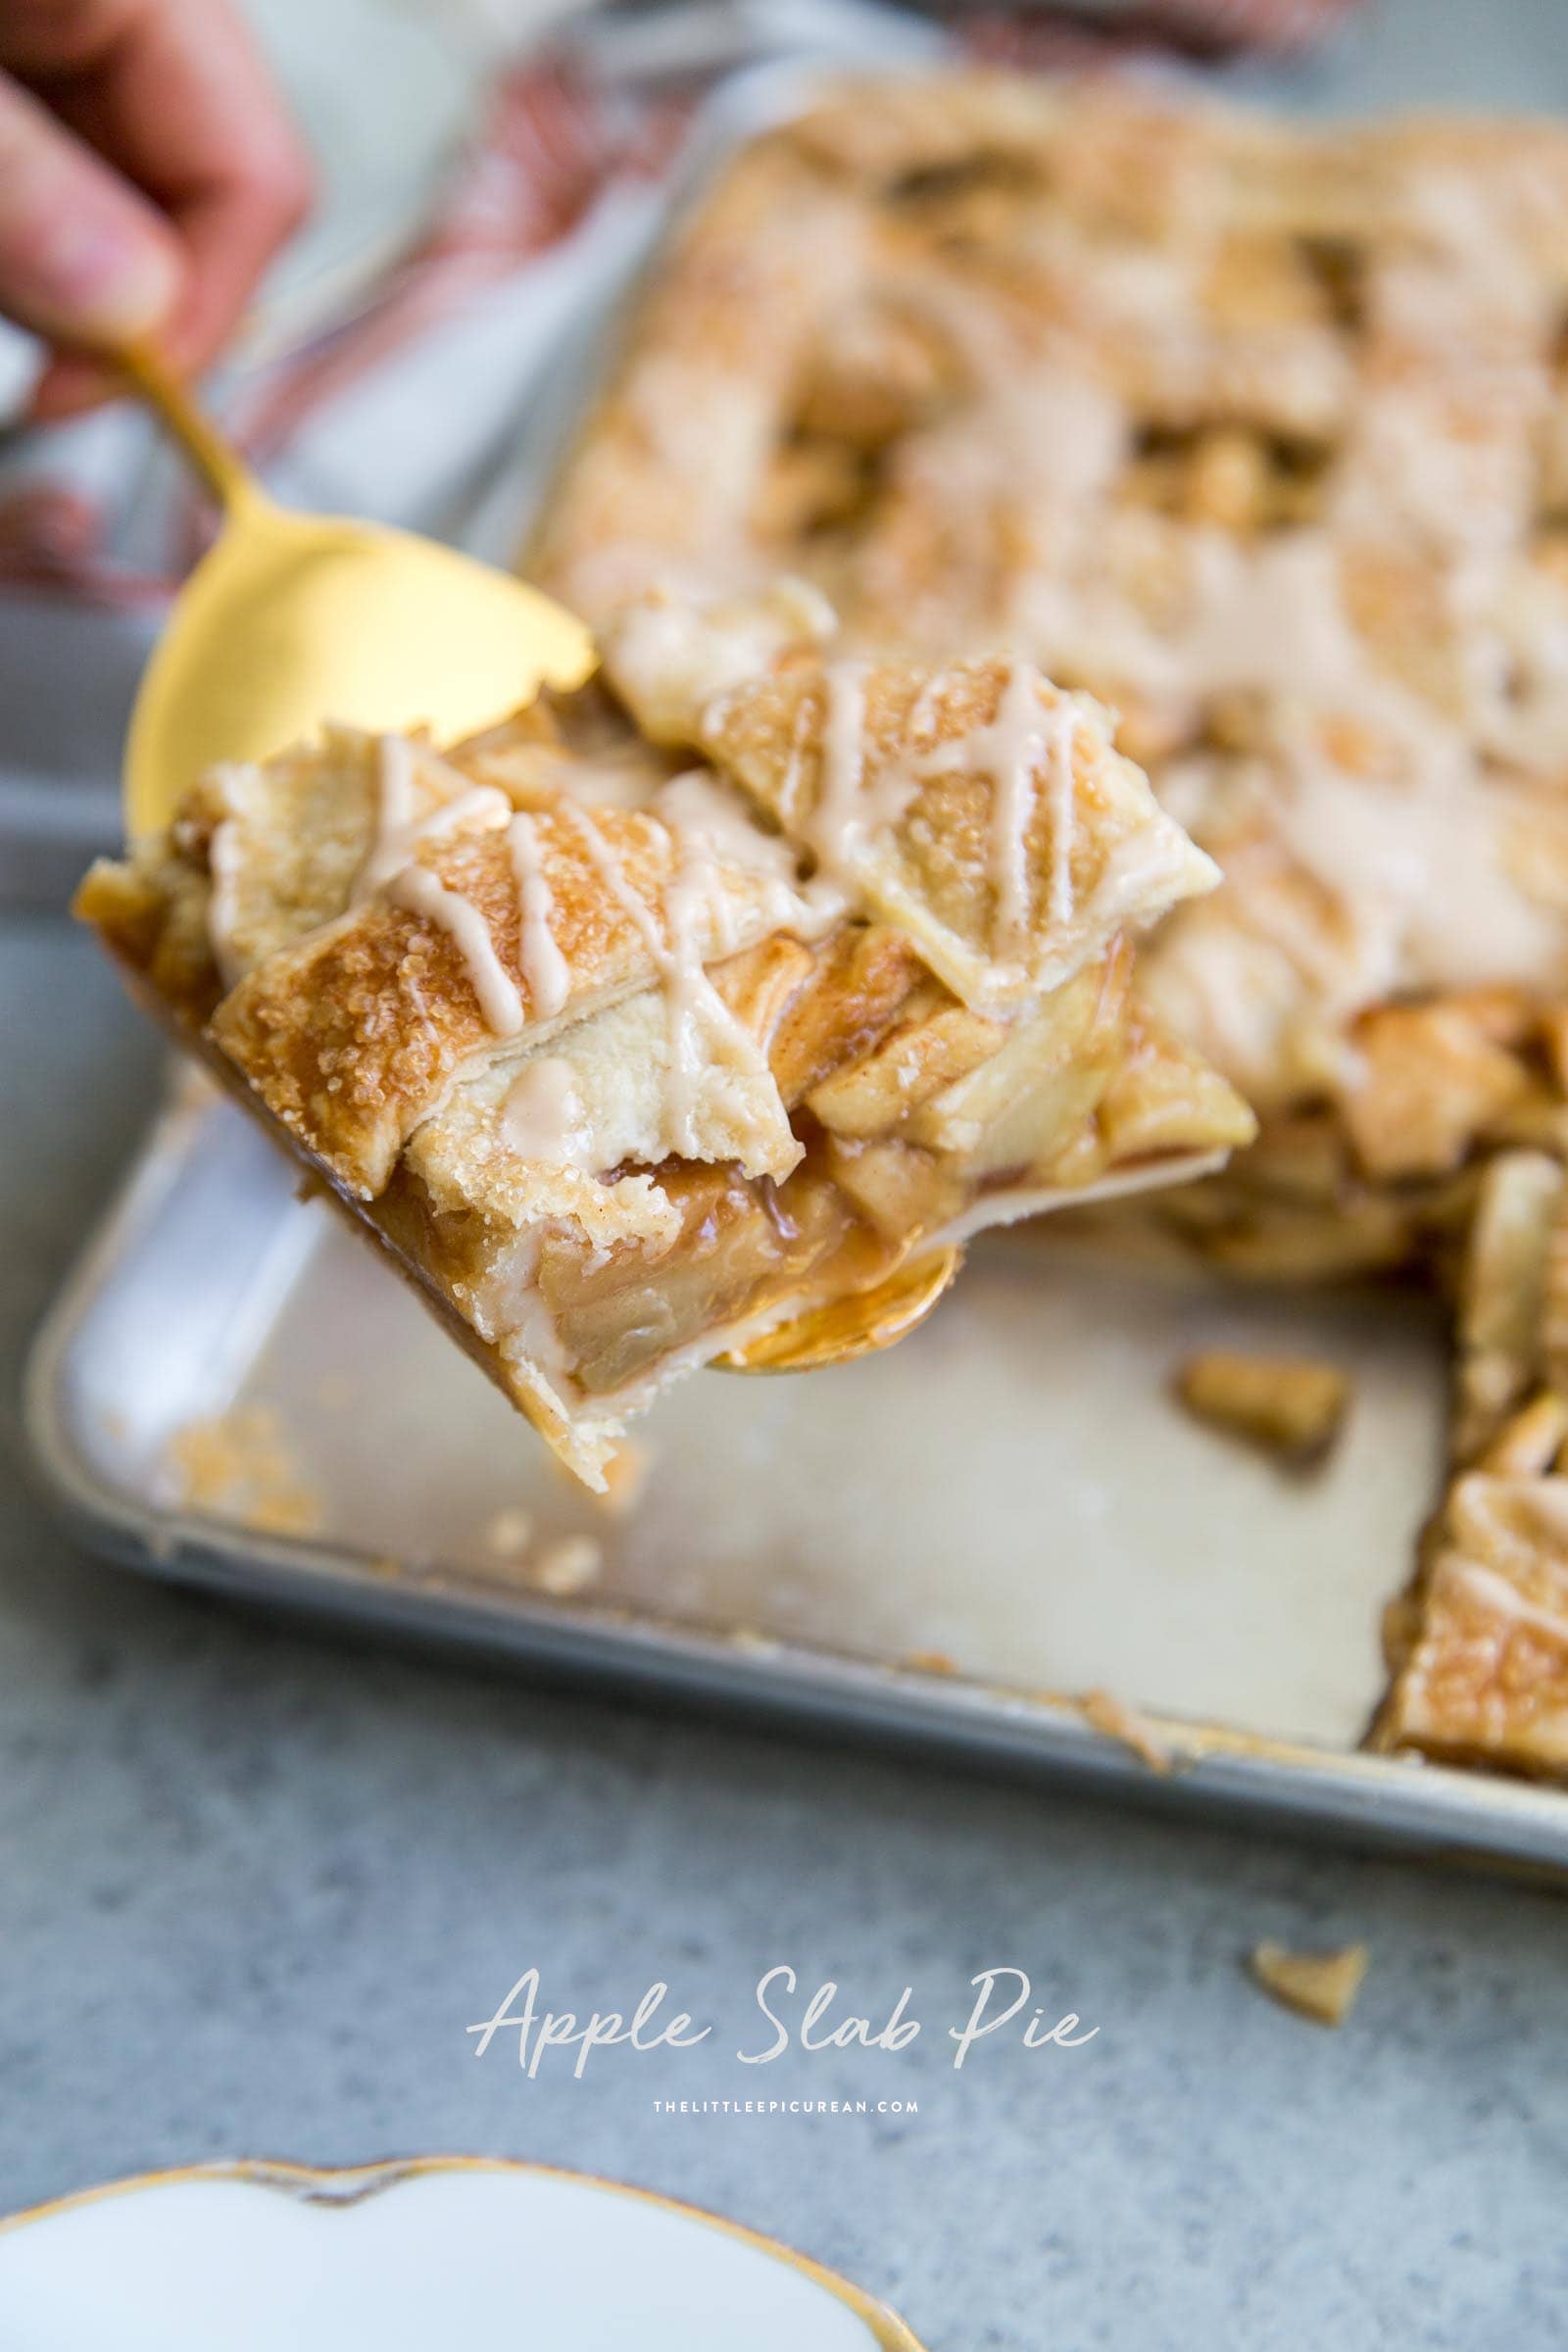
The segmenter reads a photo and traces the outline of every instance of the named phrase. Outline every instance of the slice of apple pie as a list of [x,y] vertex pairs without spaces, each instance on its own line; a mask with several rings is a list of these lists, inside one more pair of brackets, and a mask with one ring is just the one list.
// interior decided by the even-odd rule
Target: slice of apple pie
[[340,731],[265,766],[215,770],[192,789],[168,833],[89,874],[77,902],[147,1000],[367,1225],[577,1474],[597,1487],[625,1418],[666,1382],[824,1300],[879,1283],[916,1253],[1058,1202],[1168,1181],[1213,1166],[1252,1130],[1241,1100],[1134,1001],[1129,936],[1216,876],[1111,742],[1105,714],[1020,662],[975,660],[941,669],[835,662],[807,641],[787,596],[719,625],[662,604],[630,616],[604,682],[537,705],[456,750]]
[[1477,1474],[1458,1479],[1429,1539],[1417,1598],[1396,1608],[1406,1616],[1406,1639],[1395,1638],[1399,1669],[1376,1728],[1372,1744],[1384,1749],[1414,1748],[1439,1760],[1479,1765],[1540,1777],[1568,1778],[1568,1477]]
[[1494,1158],[1485,1174],[1461,1274],[1451,1447],[1454,1481],[1423,1543],[1415,1583],[1388,1611],[1384,1637],[1395,1680],[1375,1728],[1374,1744],[1543,1776],[1568,1776],[1568,1175],[1559,1159],[1540,1152],[1516,1152]]

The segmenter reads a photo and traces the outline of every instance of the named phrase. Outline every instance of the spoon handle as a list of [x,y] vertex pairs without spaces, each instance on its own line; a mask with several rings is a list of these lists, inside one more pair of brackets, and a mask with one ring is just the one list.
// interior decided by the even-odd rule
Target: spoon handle
[[156,414],[228,514],[235,514],[243,507],[261,505],[264,495],[243,458],[197,406],[186,387],[148,345],[137,342],[122,347],[115,356],[139,396]]

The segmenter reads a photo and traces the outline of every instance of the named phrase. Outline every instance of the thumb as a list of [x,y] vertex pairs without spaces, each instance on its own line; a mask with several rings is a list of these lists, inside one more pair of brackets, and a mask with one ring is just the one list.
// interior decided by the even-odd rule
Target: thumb
[[97,347],[150,332],[168,313],[180,289],[182,270],[176,238],[153,206],[66,129],[24,88],[0,75],[0,311],[50,341]]

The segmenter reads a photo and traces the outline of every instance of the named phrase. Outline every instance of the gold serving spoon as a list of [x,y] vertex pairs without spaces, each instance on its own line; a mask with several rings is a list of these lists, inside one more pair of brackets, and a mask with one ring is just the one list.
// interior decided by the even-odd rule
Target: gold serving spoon
[[746,1373],[779,1373],[817,1370],[889,1348],[922,1323],[952,1285],[963,1260],[961,1247],[950,1246],[899,1268],[884,1284],[808,1309],[804,1315],[769,1332],[743,1348],[714,1359],[716,1369]]
[[445,546],[388,526],[284,511],[264,493],[251,471],[151,349],[137,345],[117,356],[138,394],[153,408],[221,504],[224,528],[183,586],[145,673],[130,724],[123,779],[123,810],[131,840],[166,825],[184,791],[214,762],[260,760],[314,733],[324,717],[383,732],[426,722],[440,741],[461,738],[502,718],[541,684],[570,687],[589,675],[597,660],[590,633],[579,619],[537,590]]
[[[127,835],[132,840],[165,827],[188,786],[216,762],[261,760],[313,734],[325,716],[379,733],[426,723],[438,741],[459,739],[498,720],[543,684],[569,688],[590,675],[597,659],[590,632],[577,617],[539,591],[440,544],[391,527],[282,510],[267,496],[244,462],[152,350],[142,344],[116,355],[136,392],[156,413],[222,506],[224,528],[180,591],[143,678],[130,723],[122,789]],[[727,1370],[780,1372],[819,1368],[890,1346],[923,1320],[952,1282],[962,1256],[955,1248],[902,1269],[881,1287],[811,1310],[718,1362]]]

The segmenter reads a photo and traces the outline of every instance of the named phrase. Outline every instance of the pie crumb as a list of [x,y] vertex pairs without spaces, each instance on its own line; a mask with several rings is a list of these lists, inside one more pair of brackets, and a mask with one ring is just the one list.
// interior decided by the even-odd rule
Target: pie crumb
[[527,1581],[538,1590],[556,1597],[571,1597],[581,1593],[597,1581],[603,1568],[603,1547],[594,1538],[586,1536],[571,1536],[560,1539],[546,1545],[527,1565]]
[[1177,1398],[1192,1415],[1250,1442],[1287,1463],[1300,1467],[1321,1459],[1337,1438],[1350,1400],[1351,1385],[1348,1376],[1332,1364],[1308,1358],[1259,1356],[1223,1349],[1196,1352],[1179,1367],[1174,1384]]
[[1368,1946],[1359,1943],[1324,1953],[1294,1952],[1266,1940],[1255,1946],[1250,1956],[1251,1974],[1272,1998],[1311,2021],[1327,2027],[1338,2027],[1347,2020],[1355,2001],[1369,1962]]
[[323,1519],[319,1496],[300,1475],[277,1412],[271,1406],[256,1405],[190,1421],[172,1434],[165,1457],[181,1507],[234,1521],[257,1533],[300,1537],[318,1533]]
[[518,1506],[507,1506],[496,1511],[486,1523],[483,1538],[486,1548],[500,1558],[515,1559],[525,1552],[532,1539],[533,1527],[533,1514]]
[[746,1654],[772,1657],[779,1653],[783,1645],[777,1637],[765,1634],[761,1630],[750,1625],[740,1624],[729,1629],[727,1638],[732,1647]]
[[1163,1775],[1171,1772],[1173,1761],[1171,1752],[1149,1720],[1102,1689],[1095,1689],[1084,1694],[1078,1703],[1083,1719],[1099,1732],[1121,1742],[1138,1756],[1152,1772]]
[[947,1677],[956,1677],[958,1670],[956,1661],[945,1651],[932,1649],[911,1652],[905,1655],[900,1662],[906,1670]]
[[619,1519],[630,1515],[641,1499],[656,1458],[654,1449],[645,1444],[629,1440],[621,1442],[604,1467],[605,1491],[594,1499],[607,1516]]

